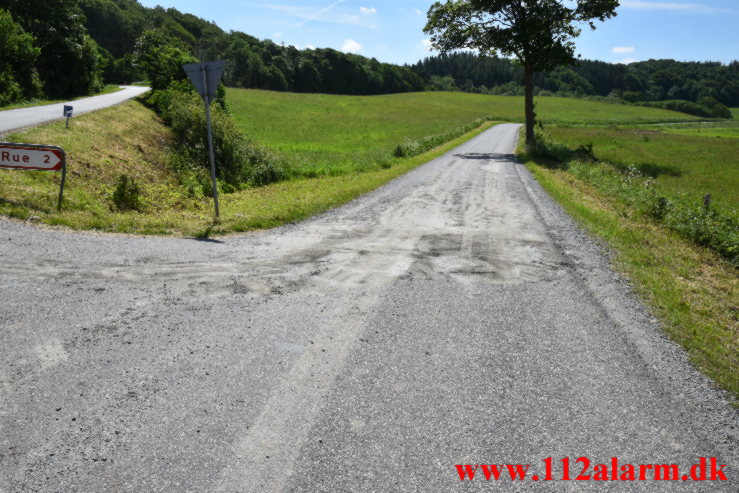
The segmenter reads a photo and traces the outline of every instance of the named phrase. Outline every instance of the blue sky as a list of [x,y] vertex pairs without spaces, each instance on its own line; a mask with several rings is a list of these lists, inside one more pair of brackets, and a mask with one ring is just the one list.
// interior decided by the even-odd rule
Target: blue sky
[[[399,63],[413,63],[429,55],[427,38],[424,34],[425,14],[433,1],[409,0],[139,0],[143,5],[170,7],[214,21],[224,30],[239,30],[262,39],[266,38],[298,47],[329,47],[347,52],[354,52],[386,62]],[[685,61],[721,61],[726,63],[739,58],[739,0],[621,0],[617,18],[599,24],[595,32],[586,27],[577,42],[578,52],[585,58],[625,63],[653,58],[669,58]]]

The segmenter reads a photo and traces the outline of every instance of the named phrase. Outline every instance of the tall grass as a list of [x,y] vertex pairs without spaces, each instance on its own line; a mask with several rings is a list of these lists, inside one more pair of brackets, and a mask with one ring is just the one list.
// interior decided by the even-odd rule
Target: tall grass
[[[478,119],[489,118],[501,121],[523,121],[523,98],[462,93],[430,92],[375,96],[345,96],[289,93],[239,89],[227,89],[227,101],[238,126],[247,137],[286,158],[295,177],[332,176],[379,168],[400,147],[417,147],[425,139],[445,134],[454,135],[454,129],[467,125]],[[656,122],[694,120],[690,116],[665,110],[585,101],[562,98],[544,97],[537,100],[537,111],[545,122]]]
[[[539,131],[537,145],[532,151],[532,157],[542,159],[566,170],[576,177],[596,187],[601,193],[618,199],[643,215],[647,216],[700,245],[708,247],[724,257],[736,267],[739,267],[739,221],[735,210],[728,212],[694,200],[688,194],[670,194],[642,169],[619,162],[598,161],[592,144],[581,145],[574,149],[557,141],[547,133]],[[731,200],[735,201],[737,196],[732,196]],[[648,172],[654,168],[646,168]]]
[[673,196],[682,196],[682,200],[698,205],[702,203],[705,194],[712,194],[712,206],[737,219],[737,192],[739,184],[739,141],[733,138],[716,137],[724,133],[729,134],[736,131],[733,121],[724,127],[712,126],[705,137],[697,132],[701,127],[685,127],[657,126],[645,128],[603,128],[548,126],[547,130],[555,140],[570,148],[576,148],[583,145],[591,145],[593,154],[598,160],[607,161],[622,170],[635,167],[645,177],[653,179],[660,189]]

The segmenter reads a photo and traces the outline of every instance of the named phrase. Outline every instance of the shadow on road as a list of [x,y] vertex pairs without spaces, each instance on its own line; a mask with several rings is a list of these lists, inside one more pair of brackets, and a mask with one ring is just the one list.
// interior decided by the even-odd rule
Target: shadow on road
[[514,154],[488,153],[466,153],[464,154],[455,154],[454,156],[459,158],[473,160],[511,160],[515,159]]

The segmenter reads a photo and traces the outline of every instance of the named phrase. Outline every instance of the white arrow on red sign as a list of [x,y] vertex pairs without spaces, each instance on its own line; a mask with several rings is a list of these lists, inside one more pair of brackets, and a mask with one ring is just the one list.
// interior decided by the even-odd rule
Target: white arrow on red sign
[[17,168],[24,169],[56,171],[61,169],[63,165],[64,154],[62,149],[52,146],[25,146],[21,144],[14,144],[0,143],[0,168]]

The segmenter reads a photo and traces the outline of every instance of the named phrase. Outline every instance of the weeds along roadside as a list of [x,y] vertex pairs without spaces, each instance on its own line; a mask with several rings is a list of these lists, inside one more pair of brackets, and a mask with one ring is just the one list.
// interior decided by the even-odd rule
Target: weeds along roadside
[[[188,194],[194,197],[209,196],[211,185],[207,167],[209,163],[205,116],[202,99],[197,95],[188,81],[174,81],[166,89],[150,91],[143,99],[162,119],[173,132],[174,139],[170,154],[170,160]],[[246,139],[237,128],[228,111],[225,101],[225,92],[221,84],[212,108],[213,145],[218,165],[219,188],[227,193],[248,187],[267,184],[287,178],[286,164],[266,149]]]
[[558,142],[547,132],[538,129],[536,146],[523,158],[530,158],[545,166],[554,166],[565,170],[574,176],[596,187],[601,193],[616,198],[643,215],[701,246],[707,247],[724,257],[734,268],[739,268],[739,222],[735,211],[729,212],[703,203],[701,197],[667,193],[658,186],[653,179],[643,175],[636,167],[628,166],[624,168],[604,161],[597,160],[593,153],[592,145],[582,145],[575,149],[570,148]]
[[[736,304],[739,287],[734,249],[733,262],[694,236],[694,228],[675,228],[664,222],[667,212],[655,214],[654,205],[661,207],[660,192],[653,182],[628,170],[620,171],[607,163],[595,161],[588,145],[572,149],[556,142],[545,134],[536,149],[527,154],[520,146],[519,156],[543,187],[582,227],[607,244],[612,253],[613,267],[630,280],[633,288],[660,321],[664,332],[686,350],[692,362],[729,394],[728,399],[739,408],[739,308]],[[670,208],[684,207],[695,216],[712,218],[717,211],[704,211],[684,197],[672,198]],[[736,248],[736,227],[733,236]]]

